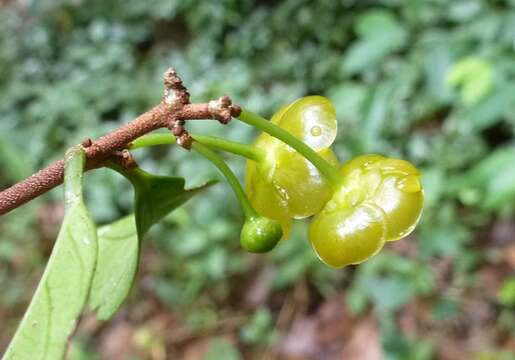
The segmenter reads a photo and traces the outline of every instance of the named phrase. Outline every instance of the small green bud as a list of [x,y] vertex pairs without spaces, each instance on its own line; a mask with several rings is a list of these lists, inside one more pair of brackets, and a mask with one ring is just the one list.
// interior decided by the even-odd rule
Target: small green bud
[[241,231],[240,240],[241,246],[246,250],[253,253],[262,253],[267,252],[273,249],[282,237],[283,233],[281,225],[279,221],[259,216],[253,216],[246,220]]

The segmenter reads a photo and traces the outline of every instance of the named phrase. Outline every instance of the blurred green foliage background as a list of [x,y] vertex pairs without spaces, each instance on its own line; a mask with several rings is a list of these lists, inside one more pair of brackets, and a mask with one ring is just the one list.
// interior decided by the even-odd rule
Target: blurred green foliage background
[[[176,67],[196,102],[228,94],[236,103],[267,116],[283,104],[308,93],[329,96],[338,110],[339,132],[334,148],[341,161],[362,153],[380,153],[408,159],[421,168],[426,192],[426,209],[417,231],[406,240],[386,246],[379,256],[361,266],[335,270],[327,268],[316,258],[306,238],[306,222],[296,224],[291,238],[265,257],[246,254],[239,248],[238,237],[243,215],[224,182],[195,198],[153,229],[145,242],[139,276],[128,303],[113,321],[100,325],[91,314],[85,315],[69,354],[73,359],[263,359],[515,359],[515,42],[515,0],[285,0],[228,0],[206,1],[182,0],[0,0],[0,185],[3,189],[63,155],[65,149],[87,137],[96,137],[130,120],[159,101],[162,92],[161,75],[168,66]],[[36,285],[52,246],[62,216],[61,189],[57,189],[0,219],[0,352],[5,349]],[[131,211],[132,194],[128,183],[110,170],[99,170],[87,174],[87,201],[98,223],[105,223]],[[136,153],[141,166],[158,174],[181,174],[192,185],[218,175],[215,168],[195,154],[173,147]],[[235,122],[226,127],[207,121],[188,125],[191,130],[248,142],[256,135],[252,129]],[[230,164],[242,178],[244,160],[228,157]]]

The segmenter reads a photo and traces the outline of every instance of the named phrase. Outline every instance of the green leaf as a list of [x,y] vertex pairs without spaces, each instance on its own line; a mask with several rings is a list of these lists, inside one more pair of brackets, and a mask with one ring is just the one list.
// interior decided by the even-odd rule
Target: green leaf
[[65,217],[51,255],[44,273],[30,304],[3,359],[47,359],[51,360],[63,358],[69,338],[76,326],[77,320],[82,311],[87,300],[95,267],[97,252],[97,239],[96,228],[84,204],[82,196],[82,182],[85,157],[83,150],[78,147],[68,151],[65,162]]
[[424,191],[424,206],[427,210],[427,208],[435,206],[439,206],[439,204],[444,188],[446,174],[443,170],[437,167],[432,167],[430,168],[426,168],[421,171],[422,175],[422,179]]
[[333,87],[328,90],[328,96],[332,101],[336,109],[337,117],[339,121],[345,124],[357,124],[360,120],[362,116],[363,108],[368,92],[368,90],[365,86],[358,83],[346,82]]
[[402,26],[402,25],[391,11],[383,9],[372,9],[366,11],[363,15],[359,16],[356,21],[354,30],[361,38],[371,38],[383,36],[386,31],[390,36],[393,34],[397,34],[405,31]]
[[392,86],[388,83],[384,83],[369,93],[364,105],[364,117],[362,125],[363,131],[360,135],[359,141],[362,147],[359,151],[366,152],[376,151],[374,147],[377,145],[380,139],[382,128],[388,113],[388,106],[391,101],[391,97],[393,92]]
[[460,175],[450,179],[448,186],[450,192],[458,194],[462,201],[470,205],[476,204],[488,209],[498,209],[505,205],[512,204],[515,197],[515,147],[509,146],[510,147],[499,148],[482,160],[470,170]]
[[515,277],[513,277],[505,279],[500,290],[498,294],[498,299],[501,304],[505,306],[511,306],[515,307]]
[[465,109],[462,116],[464,120],[475,130],[482,130],[499,122],[508,117],[510,113],[510,108],[515,102],[515,84],[504,84],[498,86],[494,89],[480,101]]
[[139,168],[125,169],[115,164],[111,164],[111,168],[117,171],[128,179],[134,187],[135,195],[135,212],[136,224],[140,238],[145,234],[152,225],[156,223],[172,210],[181,205],[200,190],[217,182],[218,181],[209,181],[198,187],[187,190],[184,188],[185,182],[184,178],[180,177],[161,176],[151,174]]
[[240,339],[247,344],[270,344],[275,336],[277,335],[274,331],[274,324],[273,317],[268,308],[264,307],[259,307],[245,325],[241,328],[240,335]]
[[491,179],[499,174],[499,171],[514,164],[515,156],[515,147],[509,146],[508,147],[500,148],[490,154],[477,164],[470,170],[462,174],[459,179],[462,180],[454,186],[464,187],[471,186],[483,186]]
[[461,97],[464,104],[470,106],[477,103],[487,95],[489,94],[493,87],[494,83],[493,69],[490,63],[482,59],[475,57],[470,57],[462,60],[453,65],[449,71],[447,76],[447,80],[450,85],[457,87],[461,87]]
[[97,317],[102,320],[106,320],[110,318],[114,315],[128,295],[132,286],[135,276],[137,268],[139,256],[139,244],[134,215],[130,215],[108,225],[103,226],[98,229],[99,246],[97,266],[94,276],[89,301],[90,307],[97,313]]
[[506,164],[504,168],[500,170],[498,174],[494,175],[487,185],[485,200],[484,206],[489,209],[499,209],[505,205],[512,205],[515,198],[515,157],[513,157],[510,164]]
[[13,144],[11,142],[7,133],[6,135],[0,137],[0,164],[3,168],[10,169],[5,174],[8,180],[14,182],[29,176],[32,170],[31,161],[28,157],[27,154]]
[[[135,191],[135,212],[136,224],[139,236],[142,237],[152,225],[156,223],[169,213],[169,212],[183,204],[199,191],[217,182],[218,181],[210,181],[198,187],[194,188],[188,190],[184,188],[185,182],[184,178],[152,175],[138,168],[131,170],[131,175]],[[134,181],[135,177],[139,180]]]
[[369,67],[377,64],[386,56],[404,47],[408,38],[407,32],[398,21],[393,13],[388,11],[376,9],[368,11],[356,21],[355,32],[359,35],[360,40],[351,45],[346,55],[342,68],[344,72],[350,74],[358,73]]
[[216,338],[210,341],[207,353],[202,357],[202,360],[215,360],[219,359],[234,360],[241,360],[242,358],[237,348],[233,345],[226,339],[220,338]]
[[357,42],[350,47],[345,57],[342,69],[345,73],[350,74],[358,73],[371,66],[379,62],[389,51],[389,44],[382,41],[376,41],[372,40],[361,41]]
[[451,48],[444,42],[432,42],[427,47],[427,54],[423,60],[425,79],[427,86],[427,90],[430,95],[440,103],[448,103],[452,98],[452,94],[451,87],[446,80],[447,74],[452,62]]
[[98,260],[89,301],[91,308],[97,312],[97,317],[102,320],[107,320],[113,316],[127,297],[130,291],[136,275],[139,258],[140,240],[151,226],[176,208],[184,203],[199,191],[213,184],[214,180],[197,187],[189,189],[184,189],[184,179],[176,177],[154,176],[138,168],[129,170],[120,169],[113,166],[116,170],[121,172],[133,183],[135,190],[135,202],[136,216],[133,214],[125,217],[111,224],[104,226],[98,229],[99,245],[99,251]]

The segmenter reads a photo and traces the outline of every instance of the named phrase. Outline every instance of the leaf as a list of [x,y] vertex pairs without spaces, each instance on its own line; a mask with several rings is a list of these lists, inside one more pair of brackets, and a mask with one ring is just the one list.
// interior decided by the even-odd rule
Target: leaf
[[66,350],[68,340],[76,326],[77,320],[82,311],[87,300],[95,267],[97,251],[97,239],[96,228],[84,204],[82,196],[82,182],[85,157],[83,150],[78,147],[70,149],[66,155],[64,184],[65,190],[65,216],[56,242],[44,273],[30,304],[3,359],[47,359],[51,360],[63,358]]
[[375,150],[374,146],[377,146],[388,111],[388,106],[391,101],[390,99],[393,91],[391,86],[387,83],[384,83],[368,94],[368,96],[364,104],[364,117],[362,125],[363,131],[360,135],[359,141],[362,147],[359,151],[363,152],[370,152]]
[[[97,312],[97,317],[102,320],[107,320],[113,316],[127,297],[130,291],[136,275],[139,258],[140,240],[151,226],[176,208],[184,203],[199,191],[213,184],[214,180],[197,187],[189,189],[184,189],[184,178],[156,176],[139,169],[124,170],[115,167],[115,170],[122,172],[135,186],[135,198],[136,218],[134,214],[125,217],[111,224],[104,226],[98,229],[99,246],[98,262],[94,277],[89,301],[91,308]],[[139,218],[139,227],[137,226]]]
[[377,64],[386,56],[404,47],[408,39],[408,35],[406,31],[391,12],[384,10],[375,9],[367,12],[356,21],[355,31],[359,36],[360,40],[351,45],[345,57],[342,69],[345,73],[350,74],[358,73],[373,65]]
[[506,205],[512,205],[515,198],[515,157],[513,157],[510,164],[506,164],[503,169],[500,170],[498,174],[495,174],[488,184],[485,199],[484,206],[488,209],[498,209]]
[[470,106],[477,103],[487,95],[489,94],[493,87],[494,83],[493,69],[491,64],[485,60],[475,57],[470,57],[461,60],[452,66],[447,75],[447,80],[450,85],[457,87],[461,87],[461,97],[464,104]]
[[90,294],[89,303],[92,310],[96,311],[98,319],[105,320],[110,318],[114,315],[130,292],[137,268],[139,255],[139,244],[134,215],[130,215],[108,225],[103,226],[98,229],[99,247],[97,265]]
[[430,168],[426,168],[421,171],[422,175],[422,179],[424,191],[424,206],[426,209],[434,206],[438,206],[441,198],[444,187],[446,174],[443,170],[437,167],[432,167]]
[[471,169],[462,175],[465,186],[480,186],[484,184],[494,177],[498,175],[501,170],[510,166],[514,166],[515,154],[515,147],[507,146],[509,147],[499,148],[486,157]]
[[390,35],[404,32],[403,28],[393,13],[388,10],[382,9],[373,9],[367,11],[357,19],[354,30],[361,38],[372,38],[382,36],[386,31]]
[[161,176],[151,174],[139,168],[125,169],[116,164],[111,164],[110,167],[124,176],[130,181],[134,188],[135,194],[135,212],[136,224],[139,236],[142,237],[150,227],[166,215],[172,210],[181,205],[190,198],[198,191],[217,182],[218,181],[209,181],[202,185],[188,190],[184,188],[185,182],[184,178],[180,177]]
[[332,101],[336,109],[337,117],[339,121],[345,124],[356,124],[361,119],[364,105],[368,91],[366,87],[358,83],[349,82],[343,83],[333,87],[328,90],[328,96]]
[[260,307],[256,309],[253,315],[245,325],[241,329],[240,333],[240,337],[243,342],[247,344],[263,344],[270,343],[273,339],[274,335],[274,324],[273,317],[268,308],[264,307]]
[[515,277],[511,277],[504,280],[504,281],[498,294],[498,300],[502,305],[507,306],[511,306],[515,307]]
[[350,47],[346,55],[342,68],[345,73],[350,74],[358,73],[377,63],[390,52],[390,45],[384,40],[375,40],[376,38],[357,42]]
[[133,173],[130,175],[135,189],[135,212],[136,224],[139,236],[142,237],[152,225],[156,223],[171,211],[181,205],[188,200],[199,191],[217,182],[212,180],[198,187],[190,189],[184,189],[184,178],[178,177],[158,176],[150,174],[138,168],[138,169],[129,170]]
[[24,178],[30,175],[32,169],[31,162],[26,153],[22,151],[12,144],[6,132],[6,136],[0,136],[0,164],[2,168],[9,169],[5,174],[7,179],[14,182]]
[[202,360],[214,360],[222,358],[228,360],[241,360],[242,358],[237,348],[233,345],[226,339],[222,338],[215,338],[209,342],[208,350],[206,354],[202,358]]
[[458,194],[463,202],[470,204],[476,204],[488,209],[498,209],[505,205],[512,203],[515,198],[515,148],[511,146],[498,149],[482,160],[470,170],[453,178],[450,179],[448,186],[450,192]]
[[452,98],[451,88],[446,80],[447,73],[452,63],[452,57],[450,47],[443,42],[432,42],[427,48],[427,54],[424,59],[423,62],[425,76],[425,80],[427,85],[427,90],[432,97],[441,103],[448,103]]
[[499,122],[504,118],[507,117],[510,112],[510,108],[515,102],[515,85],[511,84],[504,84],[498,86],[480,101],[465,109],[462,116],[465,121],[470,124],[474,130],[482,130]]

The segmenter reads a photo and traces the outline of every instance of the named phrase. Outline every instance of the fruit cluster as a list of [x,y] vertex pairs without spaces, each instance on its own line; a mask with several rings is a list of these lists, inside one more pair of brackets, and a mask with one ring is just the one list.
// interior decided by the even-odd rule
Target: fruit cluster
[[[270,121],[243,109],[239,116],[240,120],[263,131],[252,146],[210,136],[193,135],[192,149],[211,161],[223,174],[240,202],[245,218],[240,238],[241,246],[249,252],[262,253],[272,250],[281,239],[287,239],[293,220],[313,216],[309,231],[309,238],[313,248],[321,260],[332,267],[341,267],[362,262],[376,254],[386,242],[398,240],[406,236],[415,228],[423,208],[423,191],[418,170],[407,161],[375,155],[361,155],[340,166],[331,146],[337,136],[337,123],[335,109],[329,100],[320,96],[309,96],[297,100],[276,112]],[[237,178],[224,161],[214,150],[227,151],[247,158],[246,173],[246,192],[241,186]],[[174,143],[176,139],[168,134],[152,134],[143,136],[132,143],[132,148]]]
[[[247,160],[246,173],[246,192],[252,206],[261,217],[277,221],[281,224],[282,232],[275,227],[267,233],[267,226],[257,227],[255,222],[245,225],[242,232],[242,246],[248,250],[271,249],[280,238],[286,239],[293,219],[314,216],[309,229],[309,238],[313,248],[322,261],[335,268],[362,262],[376,254],[386,242],[398,240],[408,235],[416,225],[423,209],[423,191],[418,170],[407,161],[375,155],[362,155],[350,160],[341,166],[330,147],[336,137],[337,127],[335,109],[329,100],[320,96],[310,96],[299,99],[281,109],[271,118],[271,123],[284,130],[310,147],[333,172],[327,176],[322,169],[288,144],[265,132],[259,135],[254,144],[258,157]],[[264,242],[267,246],[260,247],[259,242]]]

